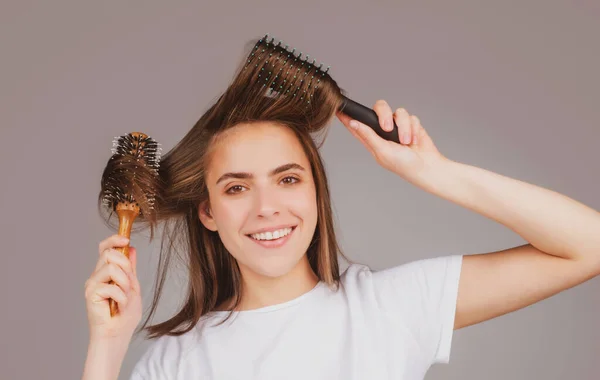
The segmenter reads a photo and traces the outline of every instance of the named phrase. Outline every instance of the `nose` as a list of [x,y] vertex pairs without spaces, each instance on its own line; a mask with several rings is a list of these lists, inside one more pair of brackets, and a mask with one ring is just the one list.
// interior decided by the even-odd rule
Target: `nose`
[[280,214],[280,208],[281,208],[277,192],[273,189],[266,187],[267,188],[262,188],[255,191],[255,205],[256,213],[258,217],[269,218]]

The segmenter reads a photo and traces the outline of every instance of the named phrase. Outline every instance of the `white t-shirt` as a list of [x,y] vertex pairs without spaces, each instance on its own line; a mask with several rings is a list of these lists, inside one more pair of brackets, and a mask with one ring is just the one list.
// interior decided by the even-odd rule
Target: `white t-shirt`
[[194,329],[180,337],[164,336],[154,341],[135,366],[130,380],[279,379],[325,380],[382,379],[422,380],[430,366],[435,363],[448,363],[452,339],[459,279],[462,266],[462,255],[452,255],[415,261],[380,271],[373,271],[364,265],[351,264],[341,277],[342,285],[336,292],[320,281],[311,291],[291,301],[254,310],[238,312],[222,325],[215,326],[228,312],[217,312],[208,317],[203,317]]

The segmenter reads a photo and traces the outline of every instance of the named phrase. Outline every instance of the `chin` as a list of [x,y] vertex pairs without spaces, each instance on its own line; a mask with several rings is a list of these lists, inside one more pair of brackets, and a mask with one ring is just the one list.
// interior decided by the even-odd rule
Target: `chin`
[[296,260],[290,261],[288,257],[287,260],[279,260],[281,259],[270,257],[272,258],[264,258],[260,259],[261,263],[254,263],[249,265],[245,265],[245,269],[250,271],[257,275],[264,277],[271,278],[277,278],[282,277],[288,274],[294,270],[300,263],[301,257]]

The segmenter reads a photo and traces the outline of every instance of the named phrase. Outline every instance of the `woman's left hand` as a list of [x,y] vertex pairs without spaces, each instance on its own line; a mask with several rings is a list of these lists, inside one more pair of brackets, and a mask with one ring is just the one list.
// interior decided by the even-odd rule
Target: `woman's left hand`
[[[345,126],[371,153],[381,166],[397,174],[409,182],[416,184],[423,178],[424,172],[447,160],[442,156],[421,124],[417,116],[411,115],[403,108],[399,108],[393,113],[387,102],[383,100],[378,100],[373,108],[378,116],[381,127],[386,131],[392,131],[394,120],[398,128],[398,132],[400,139],[400,143],[385,140],[379,136],[369,127],[338,111],[336,115]],[[357,127],[352,126],[356,123]]]

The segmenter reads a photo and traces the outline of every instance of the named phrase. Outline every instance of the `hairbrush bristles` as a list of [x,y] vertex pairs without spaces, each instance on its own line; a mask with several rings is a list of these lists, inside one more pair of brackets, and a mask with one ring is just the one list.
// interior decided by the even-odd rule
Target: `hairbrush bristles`
[[142,133],[133,132],[113,139],[112,155],[103,174],[102,181],[102,198],[104,205],[112,211],[116,211],[119,204],[123,205],[127,204],[136,206],[140,208],[140,215],[148,217],[154,208],[156,191],[154,179],[158,176],[158,172],[162,148],[155,140]]
[[249,98],[264,97],[273,99],[273,105],[285,109],[291,106],[300,108],[309,115],[317,115],[322,105],[334,98],[339,100],[335,110],[344,113],[353,119],[357,120],[370,127],[382,138],[399,143],[398,129],[395,120],[393,131],[386,131],[381,127],[378,116],[374,110],[348,98],[329,74],[330,65],[323,69],[323,63],[316,65],[316,60],[307,55],[303,59],[301,51],[297,56],[295,47],[290,50],[289,45],[282,46],[282,41],[277,42],[267,34],[256,42],[246,60],[239,81],[248,83],[243,95]]
[[323,63],[316,66],[316,60],[310,61],[309,54],[302,58],[303,53],[295,54],[296,49],[289,50],[289,45],[282,46],[282,40],[275,44],[275,38],[269,39],[268,33],[256,43],[247,60],[244,70],[253,69],[256,75],[255,79],[265,91],[263,95],[269,97],[288,96],[295,97],[309,105],[313,99],[313,94],[329,71],[329,66],[322,71]]
[[[288,45],[281,46],[282,41],[276,43],[274,38],[269,38],[269,33],[257,41],[247,60],[244,70],[249,72],[254,81],[263,86],[258,86],[264,91],[263,96],[274,98],[291,96],[294,100],[298,96],[301,103],[305,104],[305,108],[310,108],[312,103],[321,99],[315,99],[318,89],[322,82],[335,83],[328,73],[330,66],[322,70],[323,63],[316,67],[314,58],[311,63],[307,54],[303,60],[301,51],[296,57],[295,48],[290,51]],[[374,110],[350,99],[343,94],[340,94],[341,102],[338,110],[370,127],[381,137],[387,140],[399,143],[398,128],[395,122],[392,131],[386,131],[382,129],[378,116]]]

